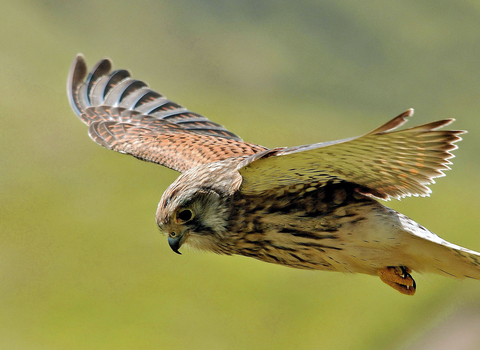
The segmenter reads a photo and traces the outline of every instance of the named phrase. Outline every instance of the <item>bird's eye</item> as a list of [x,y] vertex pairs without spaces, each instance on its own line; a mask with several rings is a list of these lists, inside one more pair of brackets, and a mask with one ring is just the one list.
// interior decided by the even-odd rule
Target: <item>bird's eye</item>
[[188,209],[183,209],[177,213],[177,219],[184,222],[190,221],[193,217],[193,213],[192,210]]

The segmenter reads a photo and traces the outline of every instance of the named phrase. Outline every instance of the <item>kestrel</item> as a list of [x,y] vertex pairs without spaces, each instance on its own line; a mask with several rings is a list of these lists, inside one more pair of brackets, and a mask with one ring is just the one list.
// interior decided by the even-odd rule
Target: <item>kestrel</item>
[[89,128],[89,136],[101,146],[179,171],[181,175],[167,188],[158,205],[156,219],[159,228],[168,238],[169,245],[177,254],[183,245],[220,254],[236,254],[255,258],[263,261],[297,268],[361,273],[379,276],[383,282],[404,294],[413,295],[417,287],[411,275],[412,271],[437,273],[455,277],[480,279],[480,253],[449,243],[404,215],[381,204],[378,200],[400,199],[407,196],[428,196],[431,191],[427,186],[449,169],[451,154],[463,131],[439,130],[454,120],[446,119],[403,130],[395,130],[414,114],[412,108],[369,133],[359,137],[294,147],[268,148],[246,142],[220,125],[169,100],[143,82],[132,78],[127,70],[113,70],[110,59],[102,59],[87,76],[87,67],[83,55],[78,55],[72,64],[67,83],[68,96],[72,109]]

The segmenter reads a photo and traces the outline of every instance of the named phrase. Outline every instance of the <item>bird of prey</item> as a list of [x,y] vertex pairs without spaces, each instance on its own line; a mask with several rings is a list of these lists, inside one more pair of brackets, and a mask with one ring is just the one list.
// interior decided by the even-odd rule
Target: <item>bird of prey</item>
[[412,108],[363,136],[335,141],[292,147],[268,148],[246,142],[220,125],[169,100],[163,95],[149,88],[146,83],[133,79],[127,70],[112,70],[112,62],[108,59],[100,60],[88,74],[84,56],[78,55],[72,63],[67,84],[69,101],[75,113],[88,127],[90,137],[100,146],[144,160],[160,164],[182,173],[163,193],[156,212],[156,222],[174,252],[185,246],[227,255],[237,254],[295,268],[360,273],[379,276],[381,280],[403,294],[414,295],[417,286],[411,275],[412,271],[437,273],[455,277],[480,279],[480,253],[449,243],[404,215],[381,204],[378,200],[400,199],[407,196],[428,196],[431,191],[427,186],[449,169],[451,154],[463,131],[439,130],[454,120],[446,119],[403,130],[395,130],[414,114]]

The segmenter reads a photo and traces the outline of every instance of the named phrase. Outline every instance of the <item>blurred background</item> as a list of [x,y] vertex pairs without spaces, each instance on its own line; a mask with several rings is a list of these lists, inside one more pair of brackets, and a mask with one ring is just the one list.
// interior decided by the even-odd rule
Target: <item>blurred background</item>
[[65,92],[67,72],[76,53],[83,52],[90,66],[107,55],[117,68],[127,68],[169,98],[224,125],[248,141],[270,147],[289,146],[350,137],[366,133],[412,106],[417,111],[409,126],[446,118],[457,118],[453,128],[468,130],[454,160],[453,170],[436,182],[430,198],[409,198],[388,203],[447,240],[480,251],[480,157],[480,1],[317,1],[187,0],[122,2],[21,0],[3,3],[0,15],[0,192],[0,349],[336,349],[478,349],[480,345],[480,281],[460,281],[433,275],[415,275],[418,288],[415,297],[404,296],[371,276],[295,270],[244,258],[189,252],[175,256],[155,225],[154,214],[162,193],[178,174],[173,171],[103,149],[89,139],[86,128],[71,112]]

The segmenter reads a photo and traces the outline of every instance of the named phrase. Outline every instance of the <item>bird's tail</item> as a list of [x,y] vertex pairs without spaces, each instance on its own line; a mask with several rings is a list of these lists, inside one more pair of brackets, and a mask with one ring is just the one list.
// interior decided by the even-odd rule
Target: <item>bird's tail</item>
[[412,234],[411,239],[415,241],[405,246],[408,255],[412,260],[410,268],[419,272],[426,272],[435,273],[458,278],[471,278],[480,280],[480,253],[451,243],[441,238],[407,217],[403,218],[407,220],[401,220],[405,230]]
[[431,272],[458,278],[471,278],[480,280],[480,253],[446,242],[448,245],[438,245],[431,251],[435,254],[432,257],[432,265],[433,269]]

